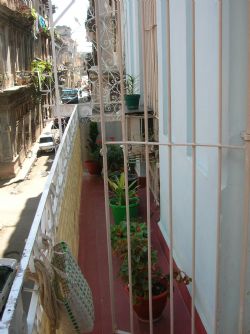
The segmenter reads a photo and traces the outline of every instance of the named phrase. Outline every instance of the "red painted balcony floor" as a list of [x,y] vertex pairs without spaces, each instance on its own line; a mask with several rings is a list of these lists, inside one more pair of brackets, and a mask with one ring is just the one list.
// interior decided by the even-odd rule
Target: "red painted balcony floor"
[[[92,290],[95,308],[95,321],[94,334],[112,334],[110,303],[108,273],[107,246],[106,240],[105,217],[103,182],[101,177],[89,176],[84,176],[82,188],[80,215],[80,235],[79,258],[79,264]],[[121,281],[117,276],[118,268],[115,257],[113,258],[114,270],[115,311],[117,328],[120,330],[130,332],[129,309],[129,300]],[[191,318],[189,310],[185,303],[179,290],[175,288],[174,293],[174,333],[179,334],[187,334],[191,333]],[[158,228],[156,223],[159,217],[158,210],[152,203],[151,208],[152,222],[152,242],[154,246],[158,251],[159,260],[166,273],[169,271],[167,252],[163,249],[162,245],[159,241],[159,235]],[[158,322],[154,323],[154,333],[160,334],[170,333],[170,317],[169,304],[168,302],[163,315]],[[134,332],[137,334],[144,334],[149,333],[149,325],[139,321],[134,314]],[[146,207],[145,204],[145,192],[141,189],[141,205],[140,210],[141,216],[145,216]],[[197,329],[197,333],[205,332]]]

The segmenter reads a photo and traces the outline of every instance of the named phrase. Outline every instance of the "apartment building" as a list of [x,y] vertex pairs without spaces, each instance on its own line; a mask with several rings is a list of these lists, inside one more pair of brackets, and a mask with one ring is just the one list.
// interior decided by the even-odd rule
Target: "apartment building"
[[0,110],[0,178],[6,178],[13,177],[18,171],[28,153],[30,147],[39,135],[43,127],[44,111],[42,104],[48,103],[47,97],[41,97],[39,102],[34,96],[34,90],[31,84],[31,64],[34,59],[50,61],[50,40],[48,28],[48,1],[34,0],[29,2],[22,0],[17,1],[7,0],[1,0],[0,5]]

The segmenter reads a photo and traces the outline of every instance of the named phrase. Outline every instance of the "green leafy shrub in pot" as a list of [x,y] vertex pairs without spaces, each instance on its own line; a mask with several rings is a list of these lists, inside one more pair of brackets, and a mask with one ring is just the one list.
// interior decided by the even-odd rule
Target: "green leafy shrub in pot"
[[117,144],[111,144],[113,145],[108,145],[107,150],[107,161],[109,174],[111,172],[124,170],[123,169],[124,167],[124,160],[123,151],[121,146]]
[[[119,223],[121,224],[115,224],[111,225],[111,242],[112,248],[114,253],[121,257],[125,256],[127,252],[127,221],[123,221]],[[135,220],[130,221],[130,232],[132,236],[136,236],[139,238],[147,238],[147,228],[146,224],[139,219]]]
[[101,143],[98,143],[97,139],[99,134],[98,125],[96,122],[90,122],[89,127],[89,132],[88,145],[87,147],[89,152],[90,160],[85,161],[85,165],[89,172],[89,173],[93,175],[100,174],[102,169],[102,158],[100,153],[101,147]]
[[[132,277],[132,289],[134,309],[139,318],[144,321],[148,321],[149,317],[149,306],[148,301],[149,297],[148,280],[148,241],[146,224],[142,223],[137,226],[133,221],[130,228],[131,263]],[[158,264],[158,258],[157,251],[152,248],[151,251],[152,275],[152,294],[153,316],[154,320],[158,319],[161,315],[164,309],[170,293],[170,274],[164,274]],[[125,284],[126,290],[129,291],[129,277],[127,235],[127,229],[124,222],[117,227],[111,227],[111,233],[112,247],[115,253],[118,254],[122,261],[119,272],[119,275]],[[174,280],[179,283],[189,284],[192,280],[183,272],[179,270],[174,272]]]
[[[108,179],[110,189],[112,196],[110,199],[110,207],[111,207],[115,222],[117,224],[126,219],[126,203],[125,180],[125,175],[123,171],[119,176],[115,175],[111,178]],[[139,202],[139,198],[137,195],[138,186],[136,186],[137,180],[136,180],[129,184],[128,189],[129,206],[130,218],[137,217],[138,211]]]
[[126,104],[128,109],[131,110],[138,109],[139,106],[140,94],[138,94],[139,86],[139,78],[132,75],[127,74],[125,78],[125,86],[126,90],[125,101]]
[[[117,205],[126,205],[126,201],[125,182],[125,175],[123,171],[120,175],[121,176],[114,175],[112,179],[110,177],[108,180],[109,185],[112,195],[113,203]],[[129,202],[133,197],[134,199],[137,195],[138,186],[135,186],[136,181],[135,181],[129,185],[128,186],[128,194]]]

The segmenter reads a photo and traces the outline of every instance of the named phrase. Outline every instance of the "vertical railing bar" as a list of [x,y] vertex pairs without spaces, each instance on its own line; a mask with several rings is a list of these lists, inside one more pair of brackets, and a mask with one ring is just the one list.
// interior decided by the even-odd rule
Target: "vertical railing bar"
[[104,184],[105,206],[105,213],[107,244],[108,259],[109,277],[110,300],[111,306],[111,316],[113,331],[115,331],[117,326],[116,325],[115,315],[114,308],[114,291],[113,272],[112,255],[111,248],[110,225],[109,197],[108,180],[107,154],[106,136],[105,119],[103,97],[103,85],[102,68],[102,64],[100,38],[100,24],[99,1],[101,0],[96,0],[95,3],[96,30],[97,60],[98,58],[98,75],[99,87],[100,109],[101,131],[102,144],[103,154],[103,168]]
[[129,284],[129,295],[130,317],[130,330],[132,334],[134,333],[133,309],[133,302],[132,279],[132,274],[131,251],[130,225],[129,197],[128,192],[128,144],[124,144],[127,140],[126,121],[125,114],[124,93],[125,95],[124,84],[123,64],[122,49],[122,41],[121,22],[122,0],[120,0],[120,4],[118,7],[118,23],[119,45],[119,50],[118,54],[120,78],[121,99],[122,121],[122,137],[124,149],[124,165],[125,187],[125,195],[126,211],[127,233],[128,260]]
[[195,13],[195,0],[192,0],[192,100],[193,104],[192,109],[192,139],[193,143],[192,150],[192,294],[191,317],[191,333],[195,334],[195,283],[196,285],[195,279],[196,261],[195,257],[196,253],[196,144],[195,146],[196,140],[196,80],[195,82],[196,76],[196,70],[195,45],[196,47],[195,38],[195,18],[196,20]]
[[168,183],[169,181],[169,213],[168,218],[169,224],[168,222],[170,245],[169,255],[170,273],[170,333],[174,334],[174,297],[173,293],[174,289],[173,268],[173,207],[172,194],[173,190],[172,184],[173,180],[172,175],[172,144],[171,146],[172,140],[172,110],[171,87],[171,52],[170,47],[171,47],[170,24],[170,0],[167,0],[167,16],[166,14],[167,21],[166,27],[167,33],[166,31],[167,39],[167,55],[168,59],[167,61],[168,71],[167,75],[168,85],[168,140],[170,144],[169,146],[168,153],[169,157],[168,158],[169,178]]
[[[238,334],[245,334],[244,327],[244,319],[245,307],[246,285],[246,276],[249,263],[248,262],[248,255],[249,233],[249,224],[250,216],[249,212],[250,194],[250,139],[246,140],[245,163],[245,180],[244,199],[243,222],[243,232],[241,264],[240,279],[240,292],[239,315],[239,319]],[[248,129],[248,135],[250,138],[250,129]]]
[[[219,297],[220,287],[220,268],[221,260],[220,262],[221,242],[221,219],[222,199],[221,195],[222,175],[222,147],[220,146],[218,149],[218,177],[217,200],[217,229],[216,252],[216,282],[215,297],[216,305],[215,303],[214,326],[214,333],[216,334],[218,330],[219,321],[220,313],[220,301]],[[219,32],[218,55],[218,88],[218,142],[222,146],[222,121],[223,123],[222,114],[222,107],[223,109],[222,100],[222,96],[223,92],[222,87],[222,40],[223,37],[222,32],[222,1],[218,0],[218,28]]]
[[152,274],[151,251],[151,236],[150,213],[150,185],[149,162],[149,148],[148,143],[149,139],[148,126],[148,119],[147,100],[148,96],[147,85],[147,71],[145,54],[146,52],[145,29],[145,13],[144,6],[147,2],[141,1],[141,21],[142,43],[142,51],[143,73],[143,77],[144,99],[144,120],[145,138],[145,142],[146,168],[146,194],[147,214],[148,248],[148,278],[149,300],[149,314],[150,334],[153,334],[153,319],[152,298]]
[[[248,93],[248,101],[247,120],[245,138],[245,172],[244,191],[243,214],[242,247],[241,265],[240,278],[240,294],[239,311],[239,315],[238,334],[244,334],[244,322],[245,304],[246,282],[246,277],[249,264],[248,256],[249,238],[249,228],[250,214],[249,210],[250,198],[250,98]],[[248,92],[250,87],[250,67],[248,67]],[[250,58],[250,43],[248,43],[248,61]],[[250,6],[248,2],[248,16],[250,13]],[[248,21],[248,34],[250,31],[250,25]]]

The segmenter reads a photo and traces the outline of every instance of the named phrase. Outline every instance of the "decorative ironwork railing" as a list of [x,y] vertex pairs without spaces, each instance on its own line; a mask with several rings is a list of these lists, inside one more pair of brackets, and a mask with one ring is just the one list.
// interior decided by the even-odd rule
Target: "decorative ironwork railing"
[[120,93],[121,80],[118,66],[117,59],[117,51],[119,42],[117,24],[117,7],[109,5],[105,0],[102,5],[100,16],[100,23],[101,27],[100,32],[100,45],[102,53],[101,63],[99,67],[97,58],[98,48],[96,37],[96,15],[94,6],[90,6],[87,13],[87,18],[85,22],[85,26],[88,40],[92,42],[92,52],[87,60],[89,72],[89,82],[92,93],[92,107],[94,111],[99,112],[100,110],[99,84],[98,77],[100,69],[103,77],[103,83],[104,93],[103,100],[105,107],[105,112],[112,113],[116,113],[120,110],[121,100],[121,91]]

